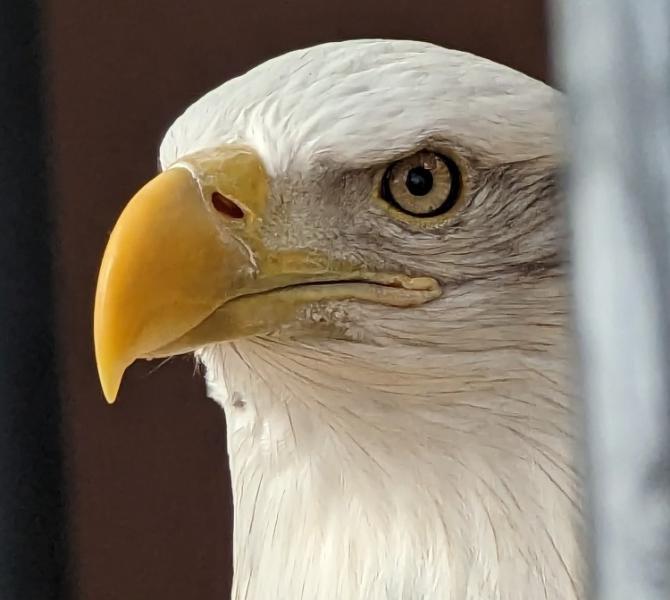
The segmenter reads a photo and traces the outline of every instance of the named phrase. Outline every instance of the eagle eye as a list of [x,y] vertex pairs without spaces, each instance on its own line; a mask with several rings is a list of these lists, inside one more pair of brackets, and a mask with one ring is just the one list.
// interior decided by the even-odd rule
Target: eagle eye
[[448,157],[428,151],[421,151],[413,155],[395,162],[387,168],[382,178],[381,193],[382,198],[399,210],[410,215],[420,217],[432,217],[448,212],[456,203],[459,197],[461,188],[461,177],[457,165]]

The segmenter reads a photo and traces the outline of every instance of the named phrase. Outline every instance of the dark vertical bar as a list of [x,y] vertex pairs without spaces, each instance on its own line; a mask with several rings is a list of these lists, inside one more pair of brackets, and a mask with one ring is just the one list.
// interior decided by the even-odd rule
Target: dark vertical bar
[[569,185],[576,322],[581,355],[581,378],[584,403],[589,496],[594,565],[592,593],[599,600],[667,600],[670,596],[670,4],[665,0],[555,0],[557,63],[567,90],[570,119],[568,151]]
[[39,4],[33,0],[3,0],[0,11],[0,599],[5,600],[65,599],[64,570],[65,560],[63,486],[61,477],[60,410],[55,364],[53,293],[52,288],[52,247],[48,180],[45,153],[45,124],[42,106],[40,27]]

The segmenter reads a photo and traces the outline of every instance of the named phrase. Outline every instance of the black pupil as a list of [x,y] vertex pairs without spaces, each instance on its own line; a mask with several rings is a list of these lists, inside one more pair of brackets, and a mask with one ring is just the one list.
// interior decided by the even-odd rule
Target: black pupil
[[431,171],[421,166],[417,166],[408,171],[406,179],[406,186],[408,191],[415,196],[423,196],[429,193],[433,186],[433,177]]

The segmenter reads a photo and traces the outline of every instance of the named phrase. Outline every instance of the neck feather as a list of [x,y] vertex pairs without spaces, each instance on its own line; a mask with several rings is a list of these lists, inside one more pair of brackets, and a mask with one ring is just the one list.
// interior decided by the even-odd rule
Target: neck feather
[[415,347],[324,342],[313,345],[264,337],[210,347],[201,352],[211,394],[226,410],[235,511],[235,597],[326,598],[501,598],[578,598],[581,559],[573,529],[579,515],[579,489],[570,454],[573,441],[564,340],[556,334],[564,329],[545,325],[532,344],[509,344],[509,330],[486,332],[493,342],[472,352],[457,350],[440,345]]

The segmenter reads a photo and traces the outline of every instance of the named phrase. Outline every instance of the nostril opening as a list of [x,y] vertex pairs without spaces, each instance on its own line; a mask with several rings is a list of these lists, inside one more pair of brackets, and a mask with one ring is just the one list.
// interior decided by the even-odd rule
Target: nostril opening
[[224,196],[218,192],[214,192],[211,197],[212,204],[216,210],[230,218],[237,219],[241,219],[244,217],[244,213],[240,207],[232,200]]

